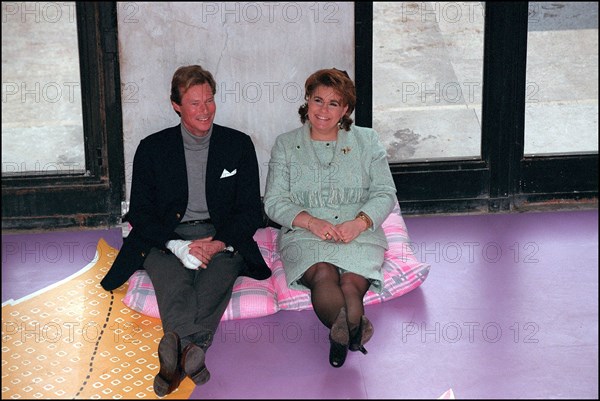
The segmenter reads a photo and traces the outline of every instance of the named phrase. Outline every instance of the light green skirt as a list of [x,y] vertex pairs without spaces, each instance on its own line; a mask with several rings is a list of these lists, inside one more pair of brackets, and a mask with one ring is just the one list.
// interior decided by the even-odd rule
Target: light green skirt
[[319,262],[325,262],[335,265],[340,269],[340,273],[349,272],[361,275],[369,280],[371,284],[369,290],[379,293],[383,290],[383,276],[382,267],[384,259],[385,248],[376,245],[360,243],[355,241],[347,244],[343,243],[336,243],[315,239],[304,239],[290,243],[286,248],[280,250],[280,255],[285,271],[287,284],[290,288],[300,290],[309,289],[298,281],[310,267]]

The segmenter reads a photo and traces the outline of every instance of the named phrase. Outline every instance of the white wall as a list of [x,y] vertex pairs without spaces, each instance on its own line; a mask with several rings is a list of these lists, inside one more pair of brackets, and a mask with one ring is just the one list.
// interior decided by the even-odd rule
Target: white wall
[[217,84],[217,106],[216,123],[238,129],[250,135],[256,147],[261,173],[261,192],[264,193],[270,150],[277,135],[301,125],[297,111],[304,100],[304,82],[310,74],[318,69],[334,67],[346,70],[354,80],[354,8],[352,2],[298,2],[242,2],[154,3],[118,3],[118,21],[122,94],[125,163],[127,188],[126,195],[129,200],[133,158],[139,141],[154,132],[179,123],[179,118],[170,105],[170,81],[175,70],[182,65],[199,64],[213,73]]

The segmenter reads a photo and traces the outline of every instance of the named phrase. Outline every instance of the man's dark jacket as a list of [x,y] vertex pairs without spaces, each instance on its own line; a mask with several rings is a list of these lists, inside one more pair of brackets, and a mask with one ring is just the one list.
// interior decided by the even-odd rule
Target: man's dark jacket
[[[113,290],[124,284],[135,271],[143,268],[143,262],[152,247],[166,250],[165,245],[168,240],[180,238],[174,231],[186,212],[188,200],[188,187],[187,172],[181,127],[177,125],[151,135],[141,141],[134,156],[133,173],[128,220],[132,227],[111,268],[100,284],[107,290]],[[263,225],[262,203],[260,195],[259,169],[254,146],[249,136],[237,130],[213,124],[206,170],[206,197],[209,214],[216,231],[213,238],[231,246],[243,256],[246,266],[242,275],[261,280],[270,277],[271,272],[265,262],[253,237],[255,231]]]

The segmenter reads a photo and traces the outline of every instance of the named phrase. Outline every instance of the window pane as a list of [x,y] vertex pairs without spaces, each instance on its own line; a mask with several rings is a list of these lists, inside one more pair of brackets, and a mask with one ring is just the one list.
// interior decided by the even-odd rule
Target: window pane
[[483,63],[484,2],[373,2],[373,127],[377,130],[387,147],[389,162],[399,162],[441,159],[479,159],[481,155],[481,110]]
[[525,154],[529,156],[544,154],[597,153],[598,149],[598,3],[594,2],[529,2],[525,134]]
[[77,28],[74,2],[53,3],[49,2],[2,2],[2,175],[50,174],[63,173],[67,174],[85,171],[85,161]]

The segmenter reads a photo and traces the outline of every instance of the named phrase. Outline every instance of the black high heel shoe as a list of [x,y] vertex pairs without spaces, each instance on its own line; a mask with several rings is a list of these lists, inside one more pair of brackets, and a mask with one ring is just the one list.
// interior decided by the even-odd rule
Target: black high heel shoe
[[349,346],[350,338],[346,317],[346,311],[345,307],[342,307],[336,319],[331,328],[329,337],[330,341],[330,346],[329,361],[332,366],[337,368],[342,366],[345,362]]
[[368,342],[371,338],[374,332],[373,324],[363,315],[361,319],[360,325],[357,331],[352,337],[350,341],[349,347],[350,351],[359,351],[363,353],[363,354],[367,354],[367,350],[365,349],[364,344]]

